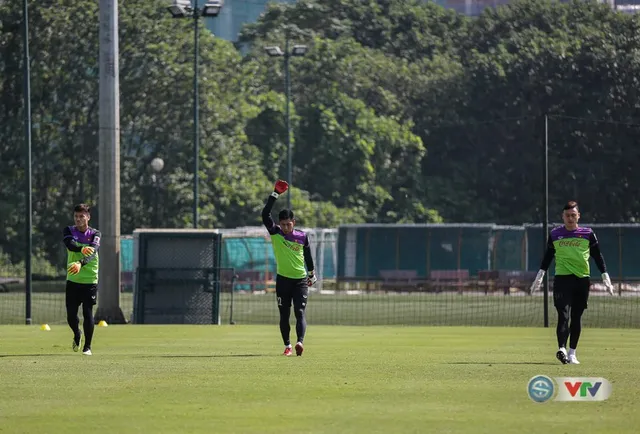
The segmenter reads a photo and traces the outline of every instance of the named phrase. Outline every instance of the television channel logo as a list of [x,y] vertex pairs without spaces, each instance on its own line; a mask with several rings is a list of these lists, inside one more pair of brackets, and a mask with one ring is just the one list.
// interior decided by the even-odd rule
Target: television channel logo
[[531,378],[528,384],[527,389],[529,397],[535,402],[541,403],[550,400],[554,395],[555,390],[555,386],[553,380],[546,376],[542,375],[538,375]]
[[[612,386],[610,382],[604,378],[594,377],[556,377],[553,379],[543,375],[539,375],[531,378],[528,383],[527,390],[529,397],[535,402],[541,403],[551,400],[562,402],[566,402],[570,401],[577,402],[604,401],[610,397],[612,392]],[[554,399],[554,394],[557,390],[557,393]]]
[[588,377],[557,377],[555,379],[558,385],[558,392],[555,401],[579,401],[577,402],[603,401],[609,398],[612,392],[612,386],[610,382],[604,378]]

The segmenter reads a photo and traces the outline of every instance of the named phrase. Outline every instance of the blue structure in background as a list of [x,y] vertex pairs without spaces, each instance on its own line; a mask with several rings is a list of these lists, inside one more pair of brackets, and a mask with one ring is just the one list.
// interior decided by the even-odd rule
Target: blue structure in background
[[[218,18],[204,20],[206,27],[218,37],[225,40],[236,42],[243,25],[256,22],[261,14],[266,10],[268,3],[293,3],[297,0],[226,0]],[[478,16],[484,9],[508,4],[511,0],[423,0],[426,2],[430,1],[444,7],[469,16]],[[637,11],[640,0],[597,0],[602,3],[607,3],[620,10]],[[566,3],[571,0],[559,0]],[[203,5],[205,0],[198,0]]]
[[216,37],[233,42],[237,41],[243,25],[256,22],[261,14],[266,10],[268,3],[294,3],[296,0],[225,0],[223,7],[220,13],[216,18],[205,20],[206,26]]
[[121,267],[121,272],[134,272],[133,259],[133,238],[130,236],[121,236],[121,251],[120,255]]

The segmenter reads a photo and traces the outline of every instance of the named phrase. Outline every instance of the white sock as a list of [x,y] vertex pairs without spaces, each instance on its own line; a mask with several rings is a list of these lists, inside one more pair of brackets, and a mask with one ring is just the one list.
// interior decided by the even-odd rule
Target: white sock
[[575,356],[575,353],[576,349],[574,349],[570,348],[569,353],[570,356],[573,356],[571,355]]
[[285,346],[287,347],[285,348],[292,348],[292,345],[290,344]]
[[566,354],[566,348],[564,347],[560,347],[559,349],[560,351],[564,351]]

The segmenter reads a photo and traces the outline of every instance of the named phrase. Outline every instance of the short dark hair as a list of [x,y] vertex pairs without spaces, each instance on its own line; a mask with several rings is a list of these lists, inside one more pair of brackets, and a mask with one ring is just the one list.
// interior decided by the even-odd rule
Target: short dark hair
[[74,207],[74,213],[77,212],[83,212],[89,214],[90,214],[90,206],[86,204],[82,203],[83,204],[79,204]]
[[279,221],[290,219],[294,220],[294,212],[290,209],[284,209],[279,212],[278,217]]
[[578,209],[578,203],[575,201],[568,201],[564,207],[563,210],[570,210],[574,208],[576,208],[577,211]]

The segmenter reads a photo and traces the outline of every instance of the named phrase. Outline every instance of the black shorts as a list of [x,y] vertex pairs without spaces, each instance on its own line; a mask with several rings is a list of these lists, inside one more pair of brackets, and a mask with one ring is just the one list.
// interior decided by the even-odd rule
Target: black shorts
[[557,275],[554,279],[553,292],[554,306],[559,309],[563,309],[568,306],[571,307],[587,309],[588,305],[589,292],[590,288],[590,278],[588,277],[581,278],[574,275]]
[[84,284],[73,282],[67,280],[66,285],[66,294],[65,299],[67,308],[76,309],[82,304],[86,306],[94,306],[97,302],[97,284]]
[[276,292],[277,302],[279,307],[290,308],[293,301],[294,308],[295,310],[305,309],[308,301],[308,287],[306,278],[300,279],[293,279],[278,275],[276,277]]

